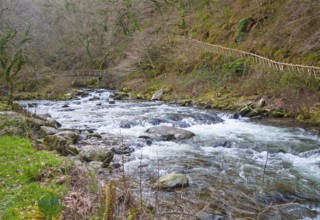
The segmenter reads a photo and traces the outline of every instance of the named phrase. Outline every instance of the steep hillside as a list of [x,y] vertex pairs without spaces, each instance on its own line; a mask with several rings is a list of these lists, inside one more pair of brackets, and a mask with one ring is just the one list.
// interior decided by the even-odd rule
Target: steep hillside
[[181,35],[214,44],[221,45],[254,53],[282,62],[319,66],[320,62],[319,42],[320,4],[316,1],[307,1],[299,2],[287,0],[275,1],[246,1],[236,0],[232,1],[166,1],[158,5],[160,13],[154,14],[145,22],[141,24],[141,30],[134,35],[131,42],[135,49],[129,47],[127,60],[134,56],[136,61],[130,63],[131,68],[127,68],[129,76],[121,79],[121,87],[128,87],[140,95],[148,94],[144,97],[149,98],[152,93],[161,88],[165,88],[165,94],[164,98],[169,100],[192,99],[198,104],[227,109],[242,109],[243,104],[258,100],[263,97],[267,100],[270,109],[276,109],[282,111],[284,115],[297,117],[301,119],[314,118],[310,121],[317,122],[318,115],[320,82],[309,75],[292,72],[280,72],[264,68],[248,60],[225,56],[204,51],[200,48],[191,46],[175,36]]

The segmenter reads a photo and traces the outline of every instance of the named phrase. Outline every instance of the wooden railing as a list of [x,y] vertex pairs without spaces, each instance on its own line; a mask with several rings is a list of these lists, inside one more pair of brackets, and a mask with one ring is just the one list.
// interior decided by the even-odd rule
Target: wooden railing
[[316,79],[320,79],[320,67],[300,65],[281,62],[278,62],[259,55],[248,52],[230,48],[219,45],[206,43],[195,39],[182,37],[183,36],[178,36],[178,38],[202,49],[213,53],[218,53],[224,55],[237,57],[246,58],[251,60],[267,68],[276,69],[274,70],[280,71],[282,72],[286,70],[293,71],[300,73],[306,73],[310,75],[310,76],[314,76]]

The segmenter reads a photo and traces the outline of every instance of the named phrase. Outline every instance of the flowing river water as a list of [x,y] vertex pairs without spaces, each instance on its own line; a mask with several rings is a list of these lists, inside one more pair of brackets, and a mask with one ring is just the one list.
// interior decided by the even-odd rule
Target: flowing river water
[[[110,143],[110,137],[115,137],[115,144],[120,141],[125,143],[135,150],[129,156],[125,156],[125,173],[137,195],[142,195],[145,202],[154,206],[158,197],[158,206],[168,210],[173,209],[177,212],[188,213],[206,219],[232,219],[236,218],[251,219],[320,219],[320,137],[314,132],[295,127],[279,127],[265,124],[245,118],[233,119],[230,114],[188,107],[182,107],[161,102],[136,101],[132,100],[124,101],[116,101],[115,105],[107,102],[114,91],[100,90],[91,90],[89,96],[68,101],[36,101],[37,106],[28,109],[38,114],[49,114],[62,124],[62,129],[92,130],[102,136],[102,143]],[[191,139],[180,141],[153,141],[151,145],[144,142],[138,137],[146,135],[145,130],[151,126],[166,125],[178,127],[194,132],[195,136]],[[173,172],[185,174],[189,179],[189,186],[181,190],[159,191],[153,189],[153,185],[159,176]],[[193,219],[190,215],[183,219]],[[31,101],[21,102],[26,105]]]

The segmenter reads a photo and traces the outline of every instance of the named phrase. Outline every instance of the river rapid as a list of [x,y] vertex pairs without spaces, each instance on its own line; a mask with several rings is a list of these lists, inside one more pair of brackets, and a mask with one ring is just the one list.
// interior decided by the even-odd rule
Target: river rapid
[[[278,127],[251,120],[247,118],[233,119],[230,114],[211,110],[201,110],[196,108],[173,105],[158,101],[154,102],[131,100],[116,101],[115,104],[108,104],[114,91],[100,90],[90,90],[89,96],[68,101],[32,101],[37,107],[27,107],[31,101],[21,102],[30,111],[37,114],[49,114],[63,125],[60,129],[92,130],[102,136],[101,144],[119,145],[123,142],[135,151],[125,157],[125,173],[134,193],[141,195],[146,204],[157,206],[159,210],[188,213],[203,219],[232,219],[236,218],[253,219],[320,219],[320,137],[314,132],[297,127]],[[146,135],[145,129],[159,125],[168,125],[182,128],[194,132],[195,136],[190,140],[176,141],[153,141],[147,145],[138,137]],[[154,190],[153,186],[159,176],[173,172],[185,174],[189,179],[189,186],[181,190],[162,191]],[[193,219],[190,215],[184,219]]]

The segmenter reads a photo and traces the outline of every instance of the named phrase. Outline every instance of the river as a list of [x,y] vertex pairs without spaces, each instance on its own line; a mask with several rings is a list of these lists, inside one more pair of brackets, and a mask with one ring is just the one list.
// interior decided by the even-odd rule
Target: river
[[[183,107],[158,101],[154,102],[131,100],[118,101],[114,104],[108,104],[113,91],[101,90],[91,90],[89,96],[68,101],[33,101],[37,107],[28,107],[29,111],[39,114],[49,114],[62,124],[62,129],[92,130],[101,135],[106,144],[111,137],[115,137],[116,142],[120,140],[135,150],[129,156],[125,156],[125,173],[132,184],[133,192],[139,194],[142,185],[142,193],[144,201],[148,204],[155,205],[155,198],[159,197],[159,206],[168,210],[173,209],[177,212],[183,212],[198,216],[204,219],[231,219],[235,218],[254,219],[320,219],[320,137],[314,132],[297,127],[279,127],[251,120],[247,118],[233,119],[230,114],[212,110],[202,110],[190,107]],[[139,136],[144,136],[147,128],[159,125],[166,125],[178,127],[194,132],[195,136],[191,139],[177,142],[171,141],[153,141],[150,146],[142,143]],[[157,192],[151,188],[159,176],[173,172],[186,174],[189,179],[189,186],[181,190],[163,191]],[[23,101],[26,107],[31,101]]]

